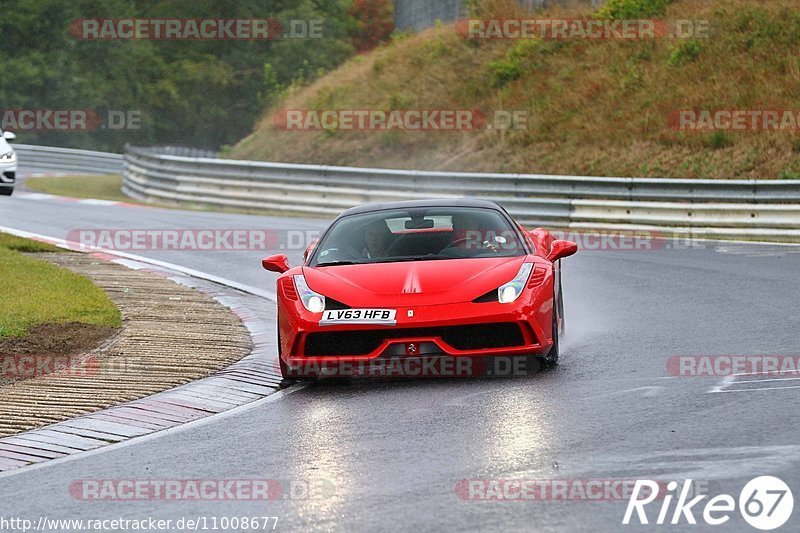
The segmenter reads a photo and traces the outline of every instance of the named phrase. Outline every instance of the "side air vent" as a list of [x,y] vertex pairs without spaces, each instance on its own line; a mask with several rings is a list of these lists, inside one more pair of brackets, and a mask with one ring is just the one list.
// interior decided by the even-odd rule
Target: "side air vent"
[[542,284],[546,277],[547,273],[547,269],[543,267],[537,266],[531,274],[528,284],[528,288],[533,288],[538,286]]
[[294,282],[293,278],[285,278],[281,280],[281,288],[285,297],[290,300],[298,300],[298,294]]

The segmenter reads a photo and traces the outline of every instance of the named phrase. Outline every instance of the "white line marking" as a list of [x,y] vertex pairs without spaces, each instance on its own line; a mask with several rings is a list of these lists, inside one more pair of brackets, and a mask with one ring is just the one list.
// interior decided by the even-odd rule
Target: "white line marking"
[[116,206],[120,204],[120,202],[107,200],[93,199],[81,199],[77,202],[86,205],[112,206]]
[[225,411],[217,414],[198,419],[176,426],[151,433],[138,437],[134,437],[118,443],[113,443],[93,449],[39,463],[0,473],[0,479],[14,475],[28,473],[34,470],[59,464],[78,459],[82,459],[121,448],[150,441],[172,434],[181,432],[187,429],[199,427],[213,422],[217,422],[283,398],[306,387],[309,383],[298,383],[288,388],[278,391],[265,397]]
[[736,384],[747,383],[761,383],[768,382],[783,381],[787,381],[800,380],[800,377],[796,377],[792,378],[778,378],[766,379],[744,380],[740,380],[735,382]]
[[98,248],[82,249],[79,243],[58,238],[16,229],[0,225],[0,231],[21,237],[43,241],[54,244],[66,249],[91,253],[103,253],[171,270],[194,277],[233,288],[249,294],[264,298],[273,302],[277,302],[277,294],[273,291],[262,289],[244,284],[225,278],[178,265],[129,253]]
[[708,393],[714,393],[723,392],[734,383],[735,379],[735,375],[730,375],[724,377],[721,382],[708,391]]
[[781,374],[785,373],[790,375],[794,374],[795,375],[800,374],[800,371],[796,370],[778,370],[774,371],[758,371],[732,374],[732,376],[752,376],[768,374]]
[[639,391],[646,391],[641,397],[652,397],[658,395],[664,387],[658,386],[646,386],[635,388],[609,392],[591,396],[588,396],[584,399],[591,399],[617,395],[626,394]]
[[771,387],[761,388],[741,389],[725,390],[730,387],[742,383],[755,383],[799,380],[800,377],[788,378],[755,379],[753,380],[741,380],[737,381],[736,378],[740,376],[756,377],[760,375],[773,375],[777,374],[798,375],[800,371],[796,370],[784,370],[782,371],[761,371],[741,373],[737,373],[726,376],[718,384],[708,391],[708,393],[730,392],[742,392],[766,390],[772,390],[798,388],[800,387]]
[[41,200],[52,200],[58,198],[58,196],[48,194],[44,193],[26,192],[21,192],[23,193],[17,195],[17,198],[36,201]]
[[772,387],[756,388],[736,389],[722,390],[710,391],[708,392],[721,393],[747,392],[763,391],[770,390],[779,390],[796,389],[800,388],[800,386],[790,386],[788,387]]

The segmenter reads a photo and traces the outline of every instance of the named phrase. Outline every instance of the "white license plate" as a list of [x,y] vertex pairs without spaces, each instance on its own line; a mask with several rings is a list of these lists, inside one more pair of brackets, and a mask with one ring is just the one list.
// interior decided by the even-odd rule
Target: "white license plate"
[[382,325],[396,325],[396,310],[382,309],[347,309],[343,310],[329,310],[325,311],[320,322],[320,326],[347,324]]

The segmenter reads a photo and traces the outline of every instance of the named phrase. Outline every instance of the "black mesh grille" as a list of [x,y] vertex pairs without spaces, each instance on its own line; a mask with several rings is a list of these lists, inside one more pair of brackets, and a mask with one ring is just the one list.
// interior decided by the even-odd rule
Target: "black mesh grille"
[[343,310],[350,309],[351,307],[343,303],[328,297],[326,297],[326,301],[325,310]]
[[498,289],[493,289],[487,293],[473,300],[473,303],[486,303],[493,302],[498,303]]
[[389,339],[409,337],[440,337],[448,344],[459,350],[471,350],[518,347],[525,343],[519,326],[514,323],[495,323],[474,325],[431,328],[407,328],[321,333],[313,333],[308,335],[305,346],[305,356],[314,356],[366,355],[377,349],[384,340]]

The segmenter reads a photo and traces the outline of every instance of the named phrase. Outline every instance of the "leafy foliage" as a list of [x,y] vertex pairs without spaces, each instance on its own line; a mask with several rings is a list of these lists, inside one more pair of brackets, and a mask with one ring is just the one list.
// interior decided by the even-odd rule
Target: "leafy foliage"
[[354,0],[353,4],[349,11],[350,15],[354,20],[355,24],[350,34],[352,43],[359,52],[366,52],[373,49],[380,44],[388,41],[394,29],[394,0]]
[[[103,117],[106,110],[132,111],[140,113],[140,129],[57,132],[17,131],[20,142],[120,151],[124,143],[179,144],[208,147],[232,144],[248,133],[265,107],[274,103],[288,87],[311,80],[341,64],[354,53],[354,48],[384,37],[382,26],[373,27],[372,22],[360,28],[351,0],[174,0],[167,2],[153,0],[6,0],[0,23],[0,107],[4,109],[97,109]],[[85,18],[251,18],[323,21],[323,38],[225,41],[78,40],[69,33],[70,23]]]
[[676,67],[691,62],[697,59],[701,53],[702,47],[699,41],[695,40],[686,40],[671,48],[668,60],[668,65]]
[[489,62],[487,66],[491,76],[491,85],[495,88],[502,88],[527,73],[535,70],[539,65],[535,58],[537,54],[546,54],[550,49],[561,46],[561,43],[545,43],[533,40],[520,40],[518,44],[508,50],[504,58]]
[[616,19],[633,19],[651,17],[663,16],[672,0],[609,0],[606,4],[597,11],[596,15],[601,18]]

